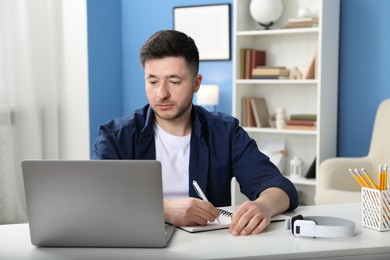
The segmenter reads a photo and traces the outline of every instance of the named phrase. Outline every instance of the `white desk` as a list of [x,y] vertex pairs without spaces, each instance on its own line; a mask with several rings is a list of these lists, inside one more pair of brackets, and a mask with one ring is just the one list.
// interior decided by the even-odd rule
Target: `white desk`
[[176,230],[168,247],[160,249],[110,248],[39,248],[31,245],[30,241],[28,224],[0,225],[0,259],[116,259],[225,259],[229,258],[236,259],[242,258],[249,259],[311,259],[321,257],[321,259],[390,259],[390,232],[381,232],[361,227],[361,204],[341,204],[337,205],[311,206],[301,207],[288,215],[293,216],[299,213],[305,216],[336,216],[350,219],[356,222],[356,235],[352,237],[332,239],[316,238],[297,238],[284,229],[284,222],[272,223],[264,233],[242,237],[235,237],[229,234],[227,230],[222,230],[191,234],[180,230]]

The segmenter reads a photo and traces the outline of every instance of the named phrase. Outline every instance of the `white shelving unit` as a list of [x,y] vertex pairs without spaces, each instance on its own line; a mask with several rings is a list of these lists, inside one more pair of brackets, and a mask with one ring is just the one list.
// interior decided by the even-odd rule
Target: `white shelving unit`
[[[282,172],[288,177],[288,163],[294,154],[303,160],[302,173],[306,173],[315,158],[317,170],[319,163],[328,158],[336,156],[337,127],[338,73],[339,25],[339,0],[283,0],[284,10],[281,19],[269,30],[262,29],[252,18],[249,11],[250,0],[235,0],[234,5],[233,40],[233,115],[242,120],[242,97],[259,96],[265,98],[269,112],[273,114],[279,106],[285,108],[287,115],[304,113],[317,114],[317,129],[313,131],[293,130],[270,128],[244,128],[261,146],[261,140],[265,138],[283,138],[286,142],[286,147],[289,153],[285,160],[286,170]],[[284,66],[290,69],[296,67],[303,73],[308,66],[313,53],[316,53],[315,80],[262,80],[240,79],[241,60],[239,56],[241,48],[251,48],[266,51],[266,66]],[[319,17],[319,26],[314,28],[288,29],[279,29],[286,23],[289,18],[298,17],[298,10],[302,7],[308,7],[313,13]],[[314,204],[314,197],[316,185],[316,179],[291,179],[300,193],[300,202],[307,205]],[[233,199],[238,192],[238,185],[233,185]],[[241,203],[237,200],[232,203]]]

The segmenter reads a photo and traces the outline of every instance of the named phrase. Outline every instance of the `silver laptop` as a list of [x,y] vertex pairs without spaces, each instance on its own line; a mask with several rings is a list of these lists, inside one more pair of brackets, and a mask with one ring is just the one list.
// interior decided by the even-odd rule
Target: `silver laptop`
[[164,223],[161,167],[160,162],[152,160],[88,160],[84,161],[62,160],[24,160],[22,164],[24,182],[32,245],[39,246],[68,247],[166,247],[175,227]]

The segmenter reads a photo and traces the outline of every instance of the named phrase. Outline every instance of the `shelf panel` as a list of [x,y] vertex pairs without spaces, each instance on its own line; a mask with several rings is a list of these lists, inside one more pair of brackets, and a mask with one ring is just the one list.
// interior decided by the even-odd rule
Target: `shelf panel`
[[313,27],[315,28],[305,28],[287,29],[283,29],[263,30],[257,30],[239,31],[237,32],[237,36],[251,36],[270,35],[290,35],[301,34],[316,33],[320,32],[318,27]]
[[314,79],[315,80],[284,80],[274,79],[270,80],[258,79],[239,79],[235,81],[238,84],[268,84],[266,85],[276,84],[281,85],[279,84],[288,85],[314,85],[318,84],[318,80]]
[[244,130],[251,133],[261,133],[278,134],[305,135],[313,135],[313,136],[317,135],[317,131],[309,130],[297,130],[283,129],[269,128],[249,127],[244,127]]
[[290,178],[289,176],[285,176],[294,184],[304,185],[311,186],[316,186],[316,179],[309,179],[301,177],[302,178]]

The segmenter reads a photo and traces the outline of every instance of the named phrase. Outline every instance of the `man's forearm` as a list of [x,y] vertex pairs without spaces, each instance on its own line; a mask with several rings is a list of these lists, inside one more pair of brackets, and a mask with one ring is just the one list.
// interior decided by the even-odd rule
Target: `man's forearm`
[[284,212],[289,208],[290,200],[288,196],[284,191],[279,188],[273,187],[272,187],[263,191],[255,201],[255,203],[260,203],[264,209],[264,206],[270,214],[273,216]]

